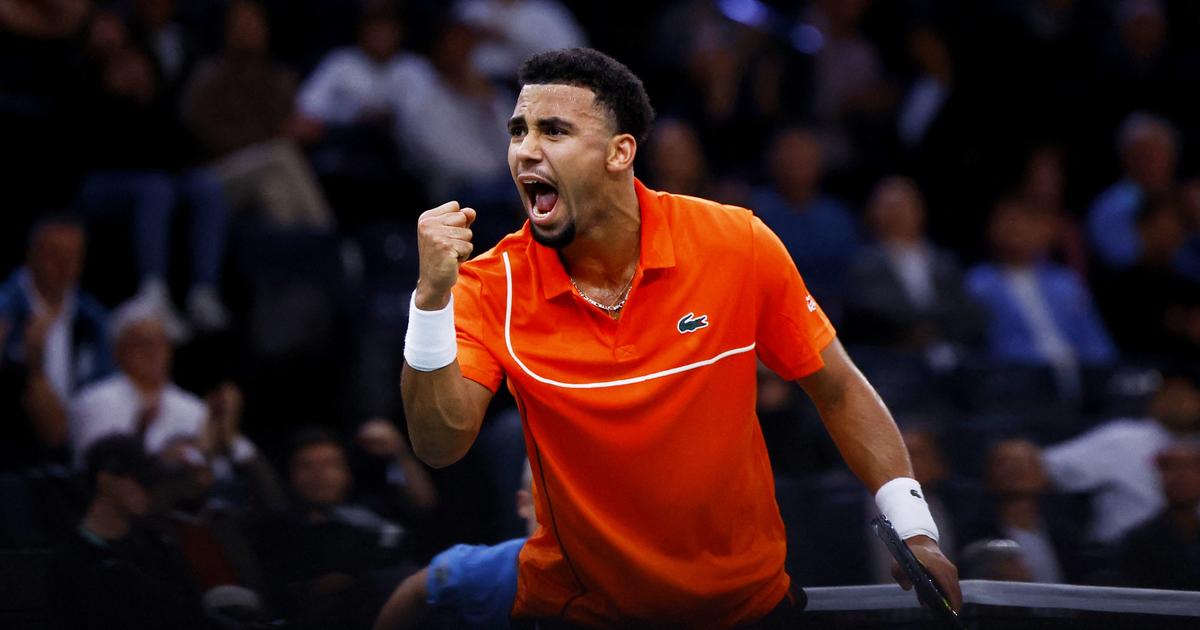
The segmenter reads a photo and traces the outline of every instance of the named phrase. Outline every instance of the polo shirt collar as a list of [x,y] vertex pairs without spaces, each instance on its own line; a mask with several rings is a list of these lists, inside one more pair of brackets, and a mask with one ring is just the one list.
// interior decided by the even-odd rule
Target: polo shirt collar
[[[674,247],[669,225],[657,193],[635,178],[634,185],[640,211],[640,251],[639,268],[643,271],[675,267]],[[572,290],[572,284],[555,250],[537,243],[530,238],[530,244],[541,281],[544,297],[549,300]],[[525,229],[531,232],[532,228],[527,222]]]

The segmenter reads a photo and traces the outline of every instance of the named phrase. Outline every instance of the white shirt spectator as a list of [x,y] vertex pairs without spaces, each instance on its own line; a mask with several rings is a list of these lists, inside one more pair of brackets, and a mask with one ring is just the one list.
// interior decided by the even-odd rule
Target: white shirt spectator
[[515,77],[522,61],[530,55],[557,49],[587,46],[586,36],[571,12],[558,2],[547,0],[466,0],[458,5],[458,13],[465,22],[495,36],[480,44],[473,54],[472,63],[482,74],[507,81]]
[[432,198],[447,198],[462,186],[508,178],[507,153],[508,139],[507,122],[512,113],[514,98],[505,91],[497,89],[489,99],[472,98],[453,89],[427,62],[395,69],[388,80],[395,85],[390,88],[394,98],[396,143],[411,160],[409,166],[424,182]]
[[335,49],[326,56],[302,85],[297,100],[298,109],[306,116],[331,124],[350,124],[372,115],[390,112],[391,103],[395,97],[389,90],[406,88],[412,75],[419,75],[425,62],[415,55],[398,54],[383,62],[375,61],[358,46]]
[[[82,466],[87,449],[98,440],[116,434],[134,434],[137,430],[138,418],[143,409],[142,401],[132,382],[124,375],[119,373],[84,389],[72,402],[70,410],[69,440],[77,466]],[[149,424],[144,437],[144,446],[149,453],[157,454],[174,438],[181,436],[201,437],[207,421],[207,408],[199,398],[172,384],[167,384],[162,392],[157,412]]]
[[1124,419],[1106,423],[1080,436],[1046,449],[1043,458],[1048,474],[1059,489],[1074,492],[1088,492],[1093,494],[1093,520],[1089,528],[1089,538],[1097,542],[1115,543],[1133,527],[1157,514],[1165,505],[1154,457],[1176,438],[1157,421],[1150,419],[1140,420]]

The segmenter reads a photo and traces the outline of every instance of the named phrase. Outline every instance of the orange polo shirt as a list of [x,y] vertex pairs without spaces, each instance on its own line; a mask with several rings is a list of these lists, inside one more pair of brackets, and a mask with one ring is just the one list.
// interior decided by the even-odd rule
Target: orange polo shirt
[[533,242],[528,225],[462,267],[455,294],[460,366],[464,375],[496,391],[505,378],[518,404],[534,478],[534,495],[539,527],[521,551],[513,616],[560,619],[589,626],[729,627],[756,620],[770,611],[786,594],[785,534],[774,496],[773,477],[755,409],[757,358],[788,381],[810,374],[824,366],[819,354],[835,336],[832,326],[809,294],[782,242],[749,211],[690,197],[654,192],[635,182],[641,214],[641,254],[629,296],[618,321],[588,303],[575,292],[555,251]]

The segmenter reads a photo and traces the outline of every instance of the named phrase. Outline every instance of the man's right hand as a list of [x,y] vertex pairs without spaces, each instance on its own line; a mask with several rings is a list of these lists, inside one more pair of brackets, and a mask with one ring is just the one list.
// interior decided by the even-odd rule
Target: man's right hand
[[421,214],[418,220],[417,229],[419,256],[419,276],[415,297],[415,305],[422,310],[440,310],[449,302],[451,291],[457,281],[459,265],[468,259],[473,250],[471,225],[477,216],[473,208],[460,208],[459,202],[451,201]]

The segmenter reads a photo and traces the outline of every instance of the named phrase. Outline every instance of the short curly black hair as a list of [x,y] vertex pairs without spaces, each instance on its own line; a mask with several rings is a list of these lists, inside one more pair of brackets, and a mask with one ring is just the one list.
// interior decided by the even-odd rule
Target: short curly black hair
[[603,104],[614,116],[618,133],[629,133],[640,144],[644,143],[651,129],[655,114],[641,80],[625,65],[600,51],[589,48],[570,48],[550,51],[533,55],[526,59],[519,69],[518,78],[520,85],[538,84],[567,85],[586,88],[593,92],[597,103]]

